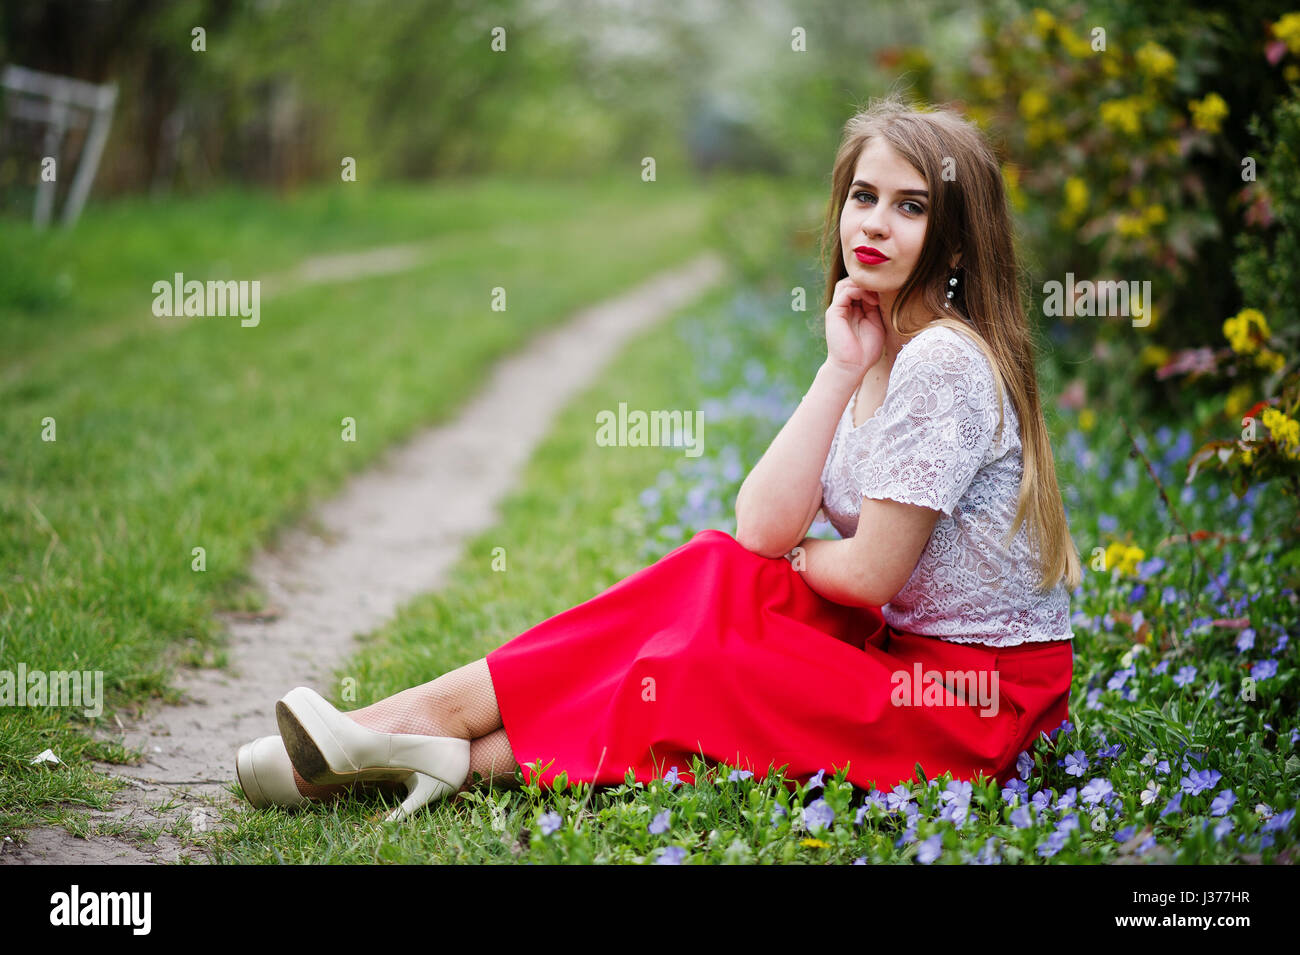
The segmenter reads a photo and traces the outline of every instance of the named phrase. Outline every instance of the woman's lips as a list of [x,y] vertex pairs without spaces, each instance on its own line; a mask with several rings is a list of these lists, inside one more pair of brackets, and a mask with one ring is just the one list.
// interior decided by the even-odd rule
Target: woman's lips
[[888,257],[875,252],[855,250],[854,253],[858,260],[864,264],[873,265],[879,264],[888,260]]

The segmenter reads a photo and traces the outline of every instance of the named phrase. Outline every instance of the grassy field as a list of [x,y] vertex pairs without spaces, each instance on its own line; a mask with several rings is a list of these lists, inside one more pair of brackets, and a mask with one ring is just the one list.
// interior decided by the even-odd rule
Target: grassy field
[[[0,669],[103,670],[105,714],[169,696],[168,670],[177,663],[223,661],[215,608],[255,609],[260,597],[247,586],[246,564],[254,550],[394,442],[456,412],[495,360],[584,306],[690,257],[708,243],[708,198],[690,189],[641,190],[611,182],[523,187],[514,182],[479,182],[356,193],[338,187],[280,201],[237,192],[156,205],[141,200],[91,211],[76,232],[36,235],[19,223],[0,226],[0,253],[19,264],[0,281],[0,567]],[[0,718],[0,834],[42,820],[72,821],[78,805],[101,805],[112,787],[83,766],[90,757],[123,762],[131,755],[78,733],[83,717],[67,708],[6,707]],[[333,284],[287,286],[262,303],[260,325],[244,328],[236,317],[156,318],[151,284],[181,271],[191,277],[253,279],[284,273],[305,256],[399,242],[421,242],[433,253],[410,271]],[[46,747],[57,751],[67,771],[49,774],[28,761]],[[356,419],[356,441],[340,440],[345,417]],[[206,571],[193,571],[193,547],[206,550]],[[505,311],[491,308],[496,286],[508,293]]]

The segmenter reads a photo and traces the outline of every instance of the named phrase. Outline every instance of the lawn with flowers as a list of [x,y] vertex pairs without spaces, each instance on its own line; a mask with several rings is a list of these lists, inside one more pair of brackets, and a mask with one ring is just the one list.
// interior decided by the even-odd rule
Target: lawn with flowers
[[[1295,671],[1296,594],[1278,582],[1279,558],[1272,531],[1286,515],[1287,499],[1257,491],[1238,501],[1204,476],[1189,485],[1182,481],[1198,438],[1171,423],[1143,422],[1130,439],[1119,414],[1096,415],[1086,429],[1051,405],[1053,371],[1042,371],[1067,512],[1086,570],[1072,601],[1076,657],[1070,719],[1018,757],[1019,775],[1003,788],[988,779],[914,778],[885,790],[865,791],[846,782],[843,767],[826,767],[809,780],[766,777],[698,760],[652,782],[596,788],[561,776],[554,789],[479,787],[402,825],[376,825],[377,797],[359,797],[302,812],[237,810],[232,831],[206,837],[220,862],[811,863],[1294,862],[1300,760]],[[817,314],[790,312],[788,299],[742,286],[722,290],[630,348],[598,385],[573,403],[537,455],[499,525],[473,542],[448,589],[412,604],[342,672],[369,690],[360,705],[473,659],[539,620],[581,602],[709,527],[735,532],[731,508],[743,476],[794,408],[824,355]],[[599,448],[592,439],[595,413],[621,401],[632,407],[698,408],[708,421],[704,455],[692,459],[671,448]],[[508,574],[488,571],[496,545],[512,555]],[[1176,522],[1164,508],[1160,487],[1179,513]],[[813,533],[834,536],[823,523]]]

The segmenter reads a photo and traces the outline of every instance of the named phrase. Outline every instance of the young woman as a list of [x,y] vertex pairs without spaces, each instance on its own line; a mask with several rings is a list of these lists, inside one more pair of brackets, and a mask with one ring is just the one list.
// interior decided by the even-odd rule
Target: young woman
[[[887,99],[850,119],[835,161],[824,235],[826,359],[800,404],[739,490],[736,536],[710,529],[584,603],[542,622],[472,663],[367,707],[343,715],[308,688],[296,688],[276,705],[281,734],[243,747],[237,762],[241,786],[255,804],[295,804],[336,793],[350,783],[391,781],[409,792],[393,819],[481,779],[510,785],[517,771],[548,786],[558,773],[600,785],[656,778],[675,771],[687,783],[692,754],[757,773],[783,767],[791,781],[844,767],[854,785],[886,789],[924,773],[1011,778],[1019,754],[1066,719],[1073,664],[1068,594],[1080,579],[1036,386],[1034,345],[1023,307],[1001,167],[977,128],[948,110],[916,110]],[[834,541],[806,537],[819,509],[842,536]]]

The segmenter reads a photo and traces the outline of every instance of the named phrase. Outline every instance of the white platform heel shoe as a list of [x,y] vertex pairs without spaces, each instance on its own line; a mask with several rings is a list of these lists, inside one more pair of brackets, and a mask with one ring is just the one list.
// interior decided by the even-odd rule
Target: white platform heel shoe
[[281,736],[265,736],[239,747],[236,759],[237,780],[252,806],[260,810],[272,805],[296,809],[311,802],[298,791],[293,775],[293,766]]
[[319,784],[388,779],[404,782],[409,792],[399,807],[386,817],[387,822],[405,819],[426,804],[456,792],[465,781],[469,770],[470,741],[462,738],[383,733],[364,727],[341,713],[317,693],[306,687],[295,688],[276,703],[276,716],[286,750],[298,772],[309,782]]

